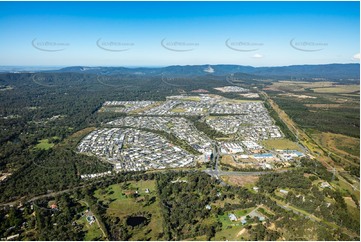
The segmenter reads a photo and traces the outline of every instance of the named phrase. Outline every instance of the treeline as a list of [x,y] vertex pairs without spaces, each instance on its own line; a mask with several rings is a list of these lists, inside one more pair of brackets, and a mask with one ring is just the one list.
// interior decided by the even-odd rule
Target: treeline
[[222,138],[226,138],[228,137],[224,134],[210,127],[207,123],[200,121],[200,118],[202,117],[195,116],[193,117],[188,117],[189,120],[193,122],[194,126],[200,131],[204,133],[209,137],[212,139]]
[[285,136],[287,138],[291,140],[296,142],[297,140],[297,139],[293,133],[290,130],[284,122],[282,121],[277,113],[271,106],[267,100],[263,100],[265,101],[264,104],[268,111],[271,117],[275,120],[275,124],[280,127],[280,128]]
[[260,176],[260,178],[257,184],[259,187],[261,192],[273,193],[276,189],[281,188],[292,188],[297,190],[306,191],[311,187],[311,181],[303,176],[303,172],[295,170],[296,171],[291,171],[280,173],[272,173]]

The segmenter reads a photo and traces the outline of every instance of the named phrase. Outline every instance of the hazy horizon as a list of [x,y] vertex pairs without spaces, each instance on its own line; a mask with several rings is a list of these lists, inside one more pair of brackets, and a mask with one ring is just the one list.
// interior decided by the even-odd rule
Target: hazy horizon
[[356,64],[360,65],[360,63],[335,63],[313,64],[305,64],[291,65],[269,66],[256,66],[248,65],[228,64],[224,64],[221,63],[217,64],[204,64],[190,65],[192,64],[186,65],[179,65],[175,64],[175,65],[152,66],[145,66],[147,65],[139,66],[134,66],[118,65],[120,66],[112,65],[76,65],[72,66],[62,65],[55,65],[57,66],[48,65],[28,66],[24,65],[12,66],[0,65],[0,72],[3,71],[28,71],[51,70],[59,70],[63,68],[80,66],[78,67],[87,67],[94,68],[98,67],[105,68],[105,67],[114,68],[120,67],[132,69],[133,68],[163,68],[173,66],[206,66],[229,65],[248,66],[256,68],[260,68],[265,67],[263,68],[282,67],[298,66],[317,65],[326,65],[339,64],[341,65]]

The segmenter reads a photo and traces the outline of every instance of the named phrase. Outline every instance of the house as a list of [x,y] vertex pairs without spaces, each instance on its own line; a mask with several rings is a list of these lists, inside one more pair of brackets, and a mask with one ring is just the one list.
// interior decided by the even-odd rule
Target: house
[[245,217],[242,217],[241,220],[240,220],[242,225],[244,225],[248,222],[247,221]]
[[327,182],[322,182],[320,186],[322,188],[331,188],[331,185]]
[[285,195],[287,195],[289,192],[286,190],[280,189],[280,193],[281,193]]
[[237,221],[237,219],[236,215],[233,214],[229,214],[228,216],[231,222],[232,221]]
[[58,210],[58,208],[56,204],[54,203],[55,204],[51,204],[51,206],[50,206],[52,210]]
[[88,222],[90,225],[95,222],[95,217],[93,216],[87,216],[86,218]]

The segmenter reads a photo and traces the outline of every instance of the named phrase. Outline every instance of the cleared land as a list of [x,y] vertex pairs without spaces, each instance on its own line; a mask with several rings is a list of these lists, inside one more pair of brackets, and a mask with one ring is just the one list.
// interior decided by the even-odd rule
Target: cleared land
[[255,184],[259,179],[259,177],[257,176],[222,176],[222,179],[225,179],[223,180],[231,185],[236,186],[251,186]]
[[341,104],[304,104],[306,107],[317,108],[329,109],[330,108],[337,108],[341,107]]
[[54,146],[54,143],[49,142],[49,139],[43,139],[41,140],[40,140],[38,144],[35,147],[35,148],[44,150],[48,150]]
[[358,85],[332,85],[332,87],[322,87],[310,89],[317,93],[351,93],[355,92],[360,91],[360,86]]
[[[247,165],[240,163],[236,162],[232,156],[230,155],[223,155],[221,159],[221,160],[220,164],[223,165],[232,166],[230,167],[239,168],[243,168],[247,166]],[[252,161],[252,159],[247,159],[247,161]]]
[[312,136],[320,145],[342,157],[345,159],[349,160],[351,162],[359,163],[360,157],[360,140],[356,138],[351,137],[344,135],[331,133],[329,132],[313,132]]
[[301,152],[303,152],[302,150],[297,143],[294,142],[288,139],[279,139],[275,140],[266,140],[262,141],[262,145],[267,149],[271,150],[273,149],[277,149],[288,150],[286,149],[293,150],[297,150]]
[[182,108],[177,108],[179,107],[172,109],[171,112],[178,113],[182,113],[186,112],[186,109]]
[[280,82],[275,82],[271,85],[268,87],[264,88],[264,90],[277,91],[286,92],[284,91],[295,92],[303,92],[307,90],[305,89],[325,88],[333,87],[335,83],[333,82],[308,82],[288,81],[278,81]]

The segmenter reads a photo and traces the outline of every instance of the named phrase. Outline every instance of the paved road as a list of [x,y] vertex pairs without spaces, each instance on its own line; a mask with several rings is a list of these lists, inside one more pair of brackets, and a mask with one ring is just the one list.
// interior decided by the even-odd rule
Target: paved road
[[[79,186],[74,188],[66,189],[61,191],[55,192],[50,193],[36,196],[30,199],[26,200],[26,202],[31,202],[35,201],[39,199],[50,197],[51,197],[65,193],[67,193],[74,190],[84,187],[85,185],[81,186]],[[14,201],[0,204],[0,206],[7,206],[19,204],[23,199],[25,199],[24,197]]]

